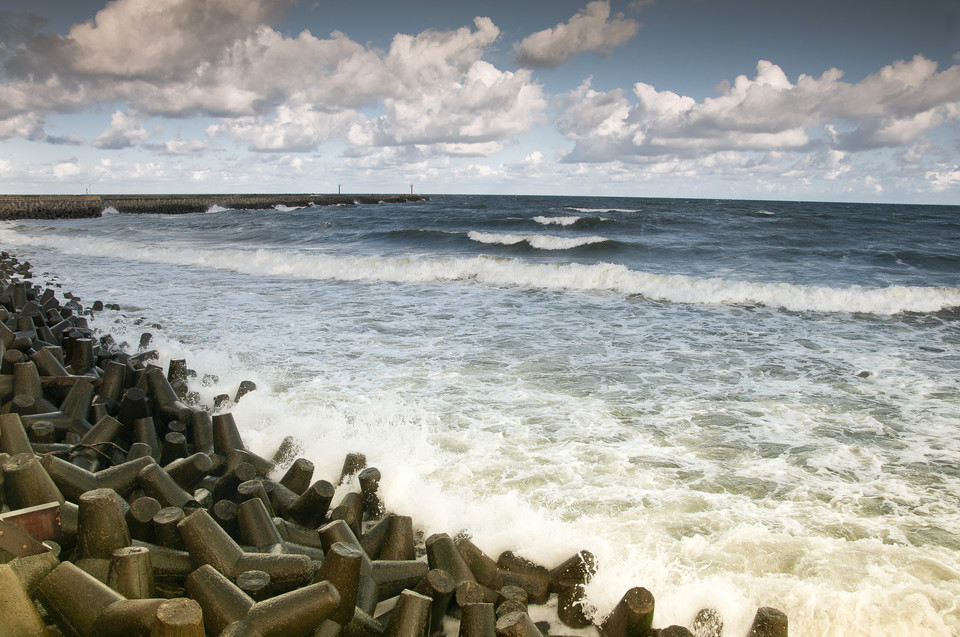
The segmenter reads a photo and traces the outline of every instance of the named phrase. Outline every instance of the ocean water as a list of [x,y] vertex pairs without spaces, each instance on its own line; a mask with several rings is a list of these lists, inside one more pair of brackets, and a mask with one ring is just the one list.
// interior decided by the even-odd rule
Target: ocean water
[[630,586],[645,586],[657,597],[656,626],[688,624],[703,606],[719,609],[729,635],[744,635],[758,606],[774,606],[788,613],[791,635],[956,635],[960,628],[960,207],[564,197],[439,196],[417,203],[240,211],[216,208],[202,215],[106,215],[99,219],[0,223],[0,246],[32,262],[39,277],[83,298],[120,304],[95,316],[92,325],[135,347],[142,332],[151,332],[162,359],[185,358],[198,375],[190,387],[207,403],[249,378],[259,389],[231,407],[248,447],[270,457],[284,436],[295,436],[323,479],[336,479],[346,452],[362,451],[382,473],[381,492],[389,509],[411,516],[423,533],[467,531],[489,556],[509,549],[551,567],[582,548],[595,553],[601,567],[587,589],[591,613],[602,618]]

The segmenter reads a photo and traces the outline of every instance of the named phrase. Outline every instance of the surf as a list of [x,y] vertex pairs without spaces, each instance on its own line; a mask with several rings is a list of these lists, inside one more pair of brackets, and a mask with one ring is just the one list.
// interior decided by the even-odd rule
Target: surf
[[[5,244],[52,248],[62,252],[93,257],[110,252],[132,260],[182,266],[199,266],[257,276],[292,276],[300,279],[408,283],[470,282],[490,286],[516,286],[530,289],[613,293],[667,303],[738,306],[756,305],[796,312],[858,313],[893,315],[906,312],[931,313],[960,306],[960,288],[895,285],[881,288],[809,286],[777,282],[755,282],[645,272],[610,263],[534,263],[520,259],[479,256],[459,258],[420,257],[342,256],[294,250],[272,249],[243,250],[229,249],[210,250],[186,247],[147,245],[111,239],[82,243],[67,235],[27,235],[7,226],[0,230],[0,238]],[[547,250],[568,249],[600,241],[539,236],[472,233],[474,241],[506,245],[542,242]]]

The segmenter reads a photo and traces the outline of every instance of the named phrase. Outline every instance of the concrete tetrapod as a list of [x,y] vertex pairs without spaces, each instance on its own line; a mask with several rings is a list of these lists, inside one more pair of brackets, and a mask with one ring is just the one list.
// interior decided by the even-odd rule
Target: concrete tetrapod
[[328,523],[319,529],[325,552],[329,551],[333,545],[339,542],[356,549],[361,555],[361,562],[357,593],[356,606],[366,614],[373,615],[378,602],[377,585],[372,573],[373,569],[372,562],[363,550],[359,542],[347,524],[341,520]]
[[471,603],[462,605],[459,632],[459,637],[496,637],[496,618],[493,604],[487,603]]
[[234,581],[243,571],[260,570],[269,574],[274,592],[285,592],[312,582],[314,574],[314,567],[310,558],[302,555],[247,553],[217,524],[205,509],[196,509],[177,524],[184,544],[195,566],[210,565]]
[[137,458],[121,464],[112,466],[94,473],[53,455],[46,455],[40,458],[40,463],[66,499],[72,502],[78,502],[81,495],[91,490],[103,488],[113,489],[122,497],[128,496],[137,485],[137,476],[143,468],[154,463],[153,459],[149,457]]
[[226,637],[282,637],[306,634],[320,626],[334,611],[340,603],[340,596],[336,588],[330,583],[325,581],[312,584],[256,603],[230,580],[211,566],[204,565],[189,575],[186,581],[186,591],[201,605],[209,633]]
[[362,551],[355,547],[338,541],[329,548],[324,559],[315,576],[315,582],[322,581],[329,581],[337,588],[341,595],[340,603],[329,618],[341,626],[347,626],[354,617],[363,556]]
[[430,617],[431,598],[409,590],[404,590],[400,595],[397,604],[391,614],[389,623],[386,628],[385,633],[386,637],[428,637]]
[[70,637],[122,637],[149,636],[156,621],[158,610],[168,599],[148,599],[128,600],[88,573],[69,562],[62,562],[42,580],[37,590],[37,596],[60,628]]
[[769,607],[763,607],[757,610],[749,632],[747,637],[787,637],[788,633],[788,618],[783,612],[775,608]]
[[496,623],[496,633],[501,637],[542,637],[542,634],[533,621],[526,612],[519,611],[507,614],[499,618]]
[[0,564],[0,591],[3,591],[4,602],[0,606],[0,635],[6,635],[22,637],[47,637],[49,632],[40,615],[37,608],[24,588],[11,567],[6,564]]
[[443,635],[444,628],[443,623],[447,610],[455,589],[453,578],[447,573],[440,569],[431,569],[414,588],[415,592],[428,596],[432,599],[431,607],[429,633],[432,637],[439,637]]
[[655,606],[654,596],[647,589],[640,587],[634,587],[627,591],[610,614],[599,627],[600,637],[641,637],[650,632],[652,624]]

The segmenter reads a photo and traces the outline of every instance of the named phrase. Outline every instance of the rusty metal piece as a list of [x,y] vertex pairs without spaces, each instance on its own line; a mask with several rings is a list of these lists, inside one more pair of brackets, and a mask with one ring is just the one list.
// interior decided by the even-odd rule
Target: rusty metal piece
[[0,515],[0,547],[15,556],[20,557],[39,554],[50,550],[42,542],[46,540],[59,540],[62,534],[60,523],[60,504],[54,502],[16,510]]

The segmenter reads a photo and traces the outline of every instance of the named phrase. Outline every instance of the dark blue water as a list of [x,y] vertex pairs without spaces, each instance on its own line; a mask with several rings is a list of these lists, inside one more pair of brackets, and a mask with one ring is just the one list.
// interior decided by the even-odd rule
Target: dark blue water
[[[116,238],[142,237],[150,223],[168,239],[201,245],[213,234],[225,245],[313,249],[342,253],[370,250],[384,256],[411,254],[457,257],[485,254],[538,262],[612,263],[648,273],[730,278],[744,281],[837,287],[934,286],[957,287],[960,268],[960,207],[751,201],[503,196],[435,196],[428,201],[393,205],[320,207],[255,215],[247,210],[218,212],[217,223],[198,215],[184,217],[173,230],[163,217],[134,220],[113,232]],[[572,245],[550,249],[532,244],[539,237],[562,239]],[[470,233],[487,237],[485,243],[471,237]],[[298,229],[294,237],[288,232],[291,224]]]

